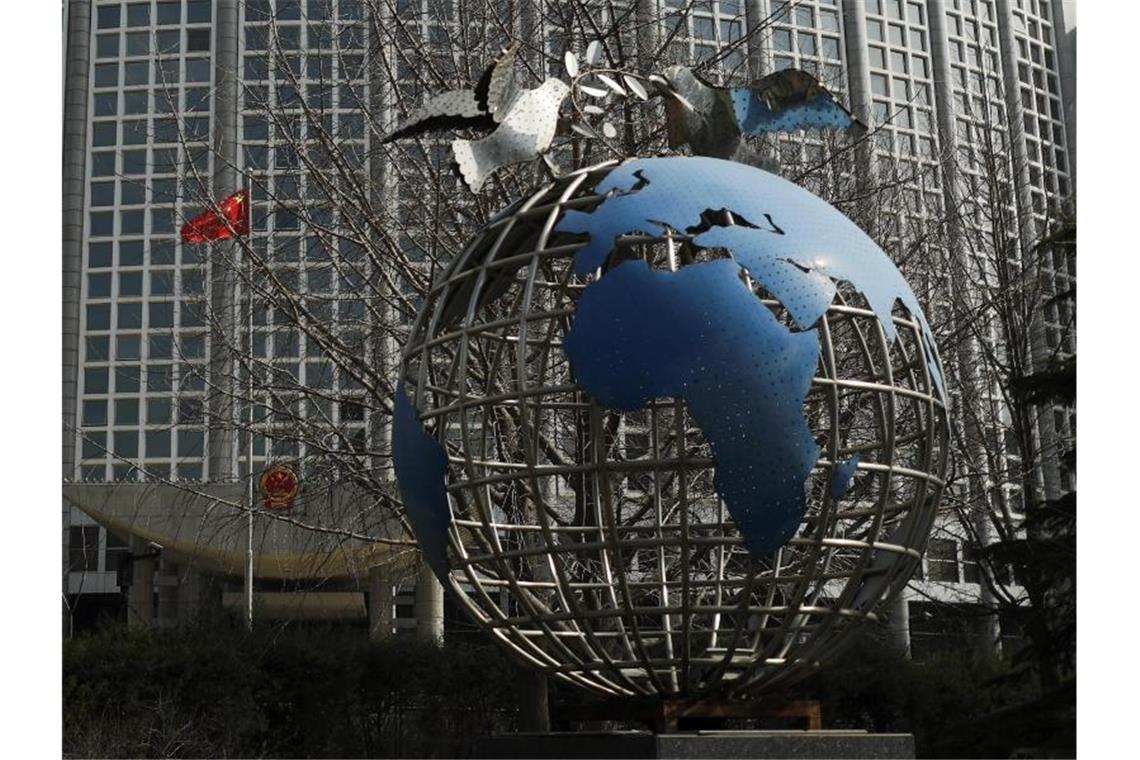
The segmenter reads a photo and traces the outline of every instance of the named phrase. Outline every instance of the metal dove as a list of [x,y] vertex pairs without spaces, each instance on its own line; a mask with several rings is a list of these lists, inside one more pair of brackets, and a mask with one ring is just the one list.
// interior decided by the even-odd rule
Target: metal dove
[[725,88],[716,86],[704,80],[687,67],[673,66],[666,70],[665,77],[675,96],[665,98],[669,143],[672,149],[688,142],[694,154],[727,159],[757,165],[763,162],[744,143],[742,135],[813,128],[865,130],[865,126],[851,115],[813,75],[799,69],[785,69],[764,77],[750,87]]
[[477,191],[489,176],[503,166],[531,160],[541,155],[552,143],[557,126],[559,109],[570,88],[560,80],[548,78],[538,88],[524,89],[518,87],[513,68],[518,49],[518,43],[503,51],[485,71],[475,88],[451,91],[430,97],[400,126],[381,141],[386,143],[400,138],[443,129],[471,128],[493,130],[479,140],[456,139],[450,144],[462,178],[472,191]]

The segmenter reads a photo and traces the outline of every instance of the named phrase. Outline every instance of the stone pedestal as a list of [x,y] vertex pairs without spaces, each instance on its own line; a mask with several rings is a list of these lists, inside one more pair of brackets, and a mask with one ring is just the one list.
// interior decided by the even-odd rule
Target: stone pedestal
[[479,740],[476,745],[476,758],[753,758],[830,758],[873,759],[914,758],[914,742],[912,734],[872,734],[849,731],[710,731],[695,733],[655,734],[644,732],[545,733],[502,735]]

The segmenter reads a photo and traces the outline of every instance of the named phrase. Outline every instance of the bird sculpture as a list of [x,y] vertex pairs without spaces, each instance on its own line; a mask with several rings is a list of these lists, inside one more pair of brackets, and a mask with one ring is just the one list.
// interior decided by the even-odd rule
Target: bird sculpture
[[764,162],[743,142],[743,134],[783,132],[806,128],[847,129],[858,135],[866,129],[813,75],[799,69],[785,69],[766,76],[749,87],[723,88],[707,82],[687,67],[671,66],[664,74],[669,89],[665,100],[669,144],[672,149],[688,143],[694,154],[738,161],[760,166]]
[[531,160],[543,154],[552,143],[558,123],[558,112],[569,90],[568,85],[558,79],[548,78],[536,89],[519,88],[513,69],[519,47],[517,43],[503,51],[485,71],[474,89],[454,90],[430,97],[398,127],[381,141],[387,143],[401,138],[438,130],[468,128],[490,131],[487,135],[477,140],[456,139],[450,144],[461,176],[471,191],[477,191],[491,174],[503,166]]

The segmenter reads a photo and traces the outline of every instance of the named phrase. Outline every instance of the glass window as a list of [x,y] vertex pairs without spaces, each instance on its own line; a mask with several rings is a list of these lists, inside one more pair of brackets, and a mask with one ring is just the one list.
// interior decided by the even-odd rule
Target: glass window
[[90,219],[89,234],[93,236],[109,236],[113,234],[114,216],[112,212],[90,212]]
[[105,531],[105,560],[104,567],[108,570],[113,570],[118,568],[123,557],[127,555],[129,551],[128,543],[109,531]]
[[89,303],[87,309],[87,328],[90,330],[96,330],[111,329],[111,304],[107,303]]
[[133,150],[123,151],[123,174],[130,175],[145,175],[147,168],[147,151],[145,150]]
[[814,34],[802,32],[798,34],[798,43],[800,55],[807,55],[812,56],[816,55],[815,40]]
[[350,26],[341,28],[340,35],[340,44],[343,49],[358,49],[363,47],[363,29],[358,26]]
[[957,541],[950,539],[931,538],[927,550],[927,578],[932,581],[951,582],[958,583]]
[[[170,391],[172,387],[172,366],[168,364],[156,365],[153,364],[147,367],[147,388],[148,392],[163,392]],[[155,354],[152,350],[150,358],[155,359]]]
[[109,93],[102,93],[94,95],[94,114],[96,117],[105,116],[113,116],[117,114],[118,106],[118,94],[114,92]]
[[158,204],[173,203],[176,198],[176,194],[175,181],[168,179],[164,179],[160,180],[156,179],[150,183],[152,202]]
[[180,0],[168,1],[159,1],[156,6],[157,12],[156,16],[158,25],[175,25],[180,23],[181,19],[181,4]]
[[111,242],[92,242],[88,244],[88,266],[92,268],[103,268],[112,266],[113,251]]
[[838,60],[841,58],[840,53],[840,46],[838,38],[822,37],[821,42],[822,49],[821,54],[822,57],[834,60]]
[[146,433],[145,454],[146,458],[166,458],[171,456],[171,435],[169,430],[160,430],[158,431],[151,431]]
[[69,531],[68,554],[68,569],[75,572],[92,571],[98,571],[99,530],[98,526],[70,526]]
[[886,58],[884,49],[873,45],[869,49],[869,55],[871,66],[878,69],[886,69]]
[[108,392],[109,382],[109,372],[107,367],[89,367],[84,369],[84,394],[103,394]]
[[185,96],[185,110],[190,111],[208,111],[210,106],[210,89],[187,89]]
[[[109,273],[94,273],[88,275],[87,298],[109,298],[111,294],[111,282]],[[91,328],[89,323],[89,330]]]
[[117,56],[119,51],[119,37],[117,33],[115,34],[106,34],[97,36],[96,53],[96,58],[112,58]]
[[201,358],[205,356],[205,337],[202,333],[197,335],[192,335],[184,336],[180,342],[179,347],[182,356],[188,358]]
[[978,558],[978,552],[972,543],[967,542],[963,544],[963,581],[967,583],[981,583],[981,576]]
[[101,122],[93,124],[93,130],[92,145],[96,147],[108,146],[112,146],[116,144],[117,136],[117,126],[115,122]]
[[174,287],[174,281],[173,272],[169,271],[159,270],[150,272],[150,291],[151,295],[169,295],[173,293]]
[[124,366],[120,365],[115,369],[116,377],[116,393],[137,393],[139,390],[140,378],[140,368],[136,365],[130,365]]
[[91,205],[97,207],[114,205],[115,199],[115,182],[112,181],[108,182],[91,182]]
[[201,463],[179,462],[177,466],[177,478],[184,480],[198,481],[202,479],[202,467]]
[[140,358],[140,336],[137,334],[122,334],[117,336],[116,343],[116,357],[118,361],[127,360],[136,360]]
[[120,27],[120,7],[117,5],[99,6],[97,16],[97,27],[100,29],[111,29]]
[[127,5],[127,26],[131,27],[148,26],[150,21],[150,3],[135,3]]
[[139,91],[128,91],[124,93],[124,114],[145,114],[149,109],[149,93],[145,90]]
[[124,63],[124,84],[129,86],[132,85],[145,85],[149,83],[149,73],[150,67],[148,61],[136,61]]
[[110,356],[109,345],[109,340],[107,336],[90,336],[86,338],[86,351],[85,356],[87,361],[104,361],[109,360]]
[[115,425],[134,425],[138,423],[138,412],[139,402],[137,398],[121,398],[116,400],[115,405]]
[[150,36],[149,32],[133,32],[126,34],[126,43],[127,55],[148,55],[150,52]]
[[117,456],[130,459],[136,458],[138,454],[138,433],[134,430],[128,431],[116,431],[114,434],[114,452]]
[[182,279],[182,289],[184,293],[191,294],[204,293],[204,273],[201,269],[193,268],[187,268],[183,270]]
[[82,458],[86,459],[101,458],[105,455],[104,448],[106,444],[106,433],[103,431],[85,431],[83,436],[82,445]]
[[201,398],[193,397],[182,397],[178,399],[178,405],[177,420],[178,424],[198,424],[202,422],[204,416],[203,411],[203,403]]
[[82,419],[84,425],[105,425],[107,418],[107,404],[106,400],[84,400],[83,405]]
[[152,239],[150,252],[151,262],[154,265],[166,265],[173,264],[175,260],[175,241],[172,239]]
[[356,401],[348,400],[340,401],[340,417],[341,421],[363,421],[365,409],[363,405]]
[[208,27],[203,29],[188,29],[186,33],[187,39],[186,48],[187,52],[196,52],[209,51],[211,47],[211,31]]
[[147,121],[144,119],[140,120],[125,120],[123,123],[123,145],[141,145],[146,144],[148,139],[147,126]]
[[94,68],[94,87],[116,87],[118,84],[118,62],[114,63],[96,64]]
[[151,230],[152,234],[172,233],[174,230],[174,222],[173,209],[151,209]]
[[139,329],[141,325],[142,311],[141,304],[137,303],[118,303],[118,329]]
[[162,54],[170,54],[179,52],[181,48],[181,32],[173,30],[160,30],[156,36],[156,41],[157,51]]
[[159,424],[164,425],[169,423],[171,418],[171,409],[172,407],[170,398],[153,398],[146,401],[146,419],[147,423],[152,425]]
[[148,350],[150,359],[166,359],[171,358],[173,349],[173,341],[172,336],[168,333],[157,333],[151,332],[149,340],[149,348]]
[[187,23],[206,23],[211,21],[211,0],[190,0],[187,5]]
[[149,323],[152,328],[157,327],[169,327],[173,326],[173,303],[153,302],[149,304]]
[[123,180],[120,184],[120,195],[122,205],[128,205],[141,204],[145,203],[145,186],[140,182],[134,182],[127,180]]
[[119,244],[119,264],[124,267],[133,266],[141,266],[143,263],[143,257],[144,253],[142,241],[124,241]]
[[141,210],[121,211],[120,226],[120,234],[129,235],[143,234],[145,223],[145,211]]
[[137,296],[142,294],[142,272],[138,271],[125,271],[119,273],[119,296]]
[[203,452],[204,434],[202,431],[185,430],[178,430],[178,454],[180,457],[201,456]]
[[115,173],[115,163],[116,155],[112,152],[101,152],[92,154],[92,177],[100,177],[113,176]]

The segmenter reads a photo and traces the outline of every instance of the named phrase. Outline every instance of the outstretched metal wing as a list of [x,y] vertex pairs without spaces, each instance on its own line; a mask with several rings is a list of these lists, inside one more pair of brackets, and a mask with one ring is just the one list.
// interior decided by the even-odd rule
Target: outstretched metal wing
[[508,110],[518,91],[514,78],[513,65],[517,55],[517,43],[502,51],[484,71],[476,87],[446,92],[430,97],[392,132],[381,139],[383,143],[436,130],[454,130],[464,128],[491,129],[500,121]]
[[388,143],[398,139],[437,130],[466,128],[489,128],[494,126],[493,118],[481,109],[473,90],[465,89],[445,92],[429,98],[398,127],[382,139],[381,143]]
[[514,73],[514,64],[517,58],[519,44],[517,42],[502,50],[493,62],[487,67],[475,88],[474,95],[481,110],[491,116],[496,124],[501,122],[510,109],[520,91]]

